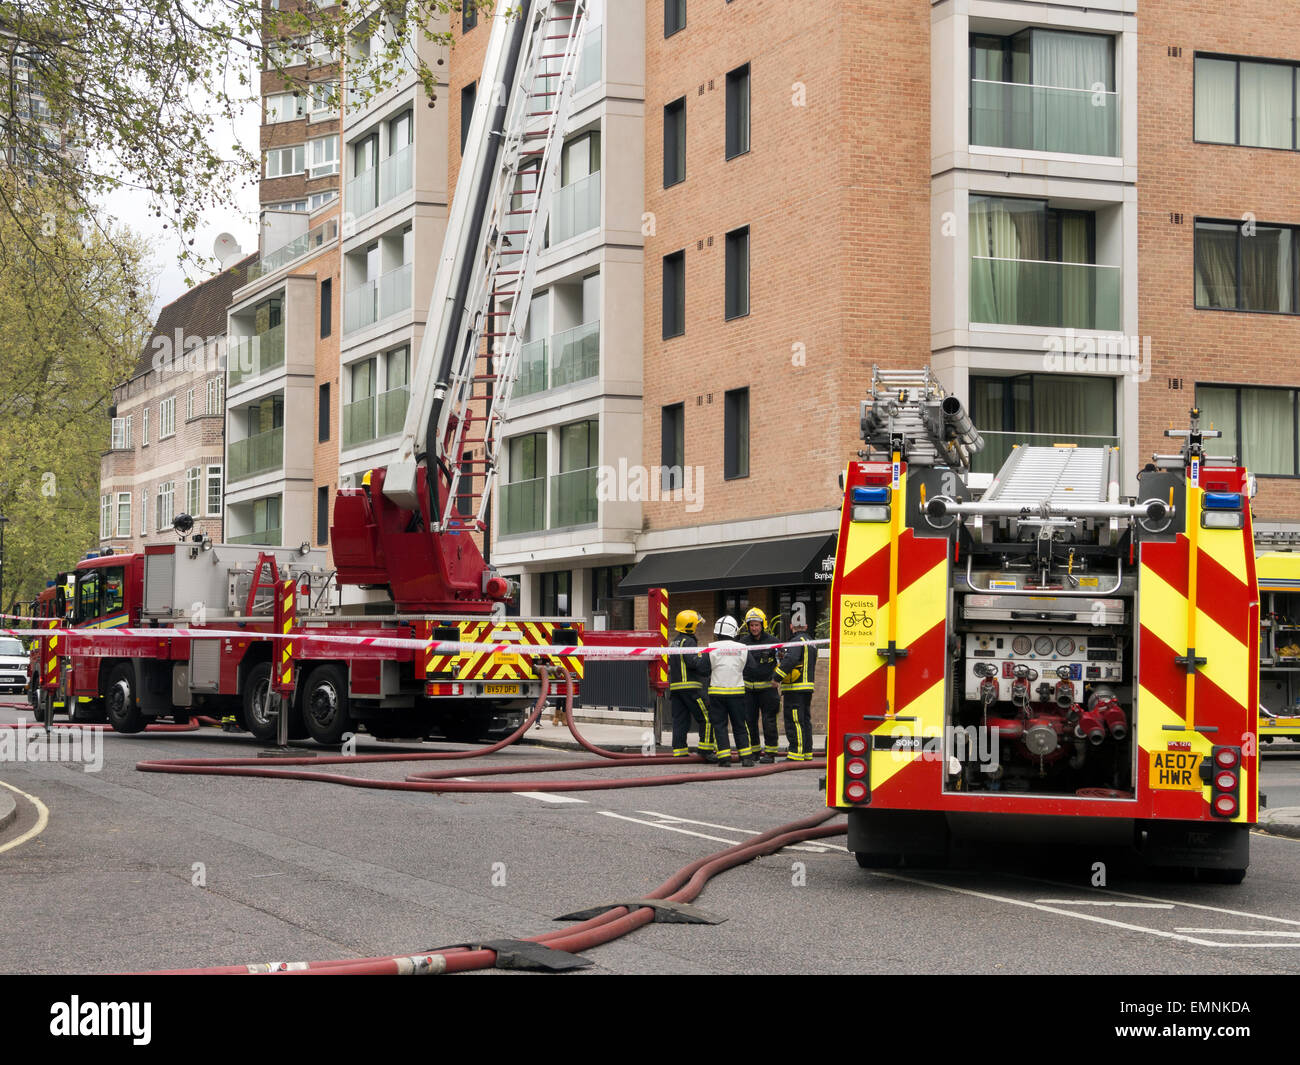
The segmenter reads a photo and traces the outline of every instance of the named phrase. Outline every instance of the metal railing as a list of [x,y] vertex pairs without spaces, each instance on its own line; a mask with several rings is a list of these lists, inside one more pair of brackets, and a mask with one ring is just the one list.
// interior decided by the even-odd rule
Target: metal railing
[[546,528],[545,517],[546,478],[542,477],[500,485],[500,532],[504,535],[541,531]]
[[1056,328],[1068,328],[1116,331],[1121,328],[1121,267],[1108,265],[972,256],[970,267],[970,322]]
[[598,517],[597,484],[597,467],[592,467],[551,476],[551,527],[556,528],[595,523]]
[[234,482],[259,473],[282,469],[284,460],[284,427],[278,427],[261,433],[231,442],[228,449],[228,482]]
[[598,376],[600,368],[600,321],[578,326],[554,335],[550,341],[551,364],[550,384],[553,388]]
[[323,246],[338,237],[338,219],[329,219],[286,244],[266,254],[250,268],[248,279],[252,280],[274,272],[291,262]]
[[347,183],[345,209],[358,218],[379,206],[376,197],[378,167],[373,167],[352,177]]
[[234,338],[227,346],[227,365],[230,388],[285,365],[285,334],[283,323],[262,333],[251,336]]
[[552,201],[550,221],[551,245],[557,244],[600,226],[601,216],[601,172],[597,171],[587,177],[555,191]]
[[971,79],[970,144],[1002,148],[1114,157],[1119,155],[1119,97],[1117,92]]

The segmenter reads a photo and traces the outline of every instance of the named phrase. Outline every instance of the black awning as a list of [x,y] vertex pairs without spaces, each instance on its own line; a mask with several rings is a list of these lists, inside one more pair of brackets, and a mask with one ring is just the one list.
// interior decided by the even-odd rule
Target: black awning
[[765,542],[690,549],[648,555],[634,566],[617,588],[620,595],[645,594],[650,588],[661,587],[671,592],[683,592],[813,584],[825,581],[830,571],[823,562],[834,557],[837,534],[824,534],[816,536]]

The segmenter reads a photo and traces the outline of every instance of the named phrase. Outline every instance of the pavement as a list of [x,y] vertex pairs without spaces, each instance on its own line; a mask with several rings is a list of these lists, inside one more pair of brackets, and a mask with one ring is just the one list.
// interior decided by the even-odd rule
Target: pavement
[[12,795],[6,791],[0,791],[0,831],[2,831],[16,818],[17,812],[16,802]]
[[[622,753],[642,750],[653,735],[653,726],[648,724],[627,725],[587,721],[580,713],[575,719],[578,729],[584,738],[594,745]],[[526,744],[561,749],[583,750],[565,725],[551,725],[549,710],[520,742]],[[660,734],[657,746],[658,753],[671,753],[672,737],[668,730]],[[826,736],[813,735],[814,751],[824,755]],[[690,747],[695,748],[699,735],[693,731],[688,736]]]

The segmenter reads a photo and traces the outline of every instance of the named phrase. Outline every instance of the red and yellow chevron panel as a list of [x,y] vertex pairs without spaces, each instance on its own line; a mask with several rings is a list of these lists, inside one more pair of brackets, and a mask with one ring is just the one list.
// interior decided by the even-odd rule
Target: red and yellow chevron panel
[[[555,623],[512,620],[507,621],[479,620],[459,622],[460,642],[488,644],[505,642],[518,643],[521,653],[466,652],[458,655],[431,655],[427,669],[429,676],[438,675],[459,681],[499,681],[536,679],[529,662],[529,646],[554,644]],[[584,673],[582,656],[560,656],[559,663],[579,682]]]

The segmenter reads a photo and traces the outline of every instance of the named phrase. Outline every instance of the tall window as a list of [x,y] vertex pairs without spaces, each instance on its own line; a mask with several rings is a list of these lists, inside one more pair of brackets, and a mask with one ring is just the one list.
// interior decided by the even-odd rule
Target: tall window
[[159,412],[159,441],[175,434],[175,397],[170,397],[160,402]]
[[726,234],[725,316],[727,320],[749,315],[749,226]]
[[266,106],[266,123],[270,124],[298,119],[304,115],[305,101],[304,97],[298,93],[282,93],[269,95],[265,98]]
[[570,617],[572,612],[572,571],[556,571],[539,574],[539,587],[541,610],[543,616],[558,617]]
[[985,439],[986,446],[972,461],[976,472],[997,472],[1016,444],[1046,446],[1071,443],[1083,448],[1118,445],[1115,378],[1097,375],[1088,377],[1057,374],[1026,374],[1013,376],[971,376],[970,381],[970,415]]
[[467,32],[473,29],[477,25],[478,15],[477,4],[479,0],[462,0],[462,28],[463,32]]
[[1297,149],[1295,93],[1298,67],[1294,64],[1199,56],[1195,58],[1194,135],[1198,141],[1270,148]]
[[113,504],[111,495],[101,495],[100,504],[100,539],[107,539],[112,536]]
[[224,380],[218,376],[208,380],[206,387],[206,407],[205,411],[208,417],[223,414],[223,400]]
[[150,410],[146,407],[142,412],[141,443],[143,447],[149,445]]
[[187,390],[186,399],[186,421],[193,419],[195,415],[195,389],[191,388]]
[[130,449],[130,435],[128,427],[128,420],[125,416],[112,418],[110,450],[121,450]]
[[316,504],[317,513],[316,534],[316,543],[322,547],[328,543],[329,519],[329,486],[318,486]]
[[164,531],[171,527],[175,516],[174,509],[174,482],[168,481],[160,484],[156,501],[156,515],[155,528],[159,531]]
[[533,532],[544,529],[546,524],[545,491],[548,466],[546,432],[537,432],[514,437],[508,441],[508,483],[501,493],[500,530],[505,533]]
[[320,291],[320,338],[330,337],[332,330],[332,278],[326,278],[321,282]]
[[331,414],[330,385],[327,381],[319,386],[318,416],[318,442],[327,442],[330,438],[330,422]]
[[141,489],[140,505],[141,503],[139,533],[143,537],[149,534],[150,499],[150,491],[148,487]]
[[682,335],[685,330],[685,275],[684,250],[663,257],[663,291],[662,334],[664,339]]
[[750,148],[750,66],[747,64],[727,74],[726,85],[726,158],[730,159],[748,152]]
[[684,404],[680,403],[663,407],[661,417],[661,485],[664,490],[677,490],[683,486],[684,448]]
[[202,501],[201,496],[201,484],[202,478],[201,467],[189,467],[186,472],[186,489],[185,512],[192,517],[200,516],[201,512]]
[[206,515],[220,517],[222,512],[222,465],[208,465],[206,472]]
[[1195,225],[1195,304],[1198,308],[1287,313],[1295,313],[1297,308],[1297,279],[1300,275],[1297,228],[1256,223],[1246,232],[1240,222],[1207,222],[1198,220]]
[[724,431],[724,478],[729,479],[748,477],[750,472],[749,455],[749,388],[744,388],[725,392]]
[[131,492],[118,492],[117,497],[117,520],[116,537],[131,537],[131,521],[132,501]]
[[664,107],[664,186],[668,187],[684,180],[686,175],[686,101],[684,96]]
[[1196,388],[1196,402],[1201,411],[1202,425],[1221,431],[1222,437],[1206,441],[1207,452],[1212,455],[1232,454],[1253,473],[1268,476],[1297,476],[1297,391],[1285,388],[1252,388],[1198,384]]
[[666,39],[686,26],[686,0],[664,0],[664,35]]
[[460,124],[460,147],[463,154],[469,133],[476,101],[477,83],[472,81],[462,89],[461,97]]

